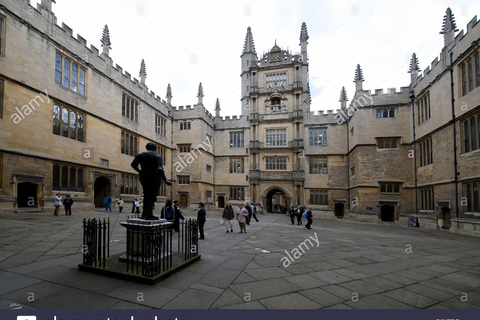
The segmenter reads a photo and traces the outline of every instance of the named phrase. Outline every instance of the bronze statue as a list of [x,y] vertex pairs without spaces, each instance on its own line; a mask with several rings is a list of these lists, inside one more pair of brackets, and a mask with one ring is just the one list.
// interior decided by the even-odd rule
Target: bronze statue
[[162,157],[155,152],[157,148],[155,144],[150,142],[146,146],[147,151],[137,155],[131,164],[132,168],[138,172],[140,181],[142,185],[144,197],[142,219],[151,220],[158,220],[159,218],[153,215],[153,210],[155,205],[156,197],[157,197],[162,180],[169,186],[172,185],[170,181],[166,179],[163,167],[163,162]]

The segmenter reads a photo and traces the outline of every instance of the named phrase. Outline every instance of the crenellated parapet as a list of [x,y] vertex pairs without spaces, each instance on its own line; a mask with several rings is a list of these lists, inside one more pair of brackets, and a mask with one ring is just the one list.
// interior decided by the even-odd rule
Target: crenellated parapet
[[216,130],[221,130],[242,129],[246,129],[250,128],[250,121],[249,123],[250,116],[248,115],[242,115],[238,116],[234,116],[216,117],[215,120],[215,126]]

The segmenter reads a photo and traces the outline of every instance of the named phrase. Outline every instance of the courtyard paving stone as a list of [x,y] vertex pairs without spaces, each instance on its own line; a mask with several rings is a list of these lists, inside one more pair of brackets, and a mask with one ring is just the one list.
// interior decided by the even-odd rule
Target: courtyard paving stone
[[[330,309],[471,308],[480,309],[480,239],[441,231],[387,226],[383,224],[370,224],[339,220],[326,220],[314,219],[314,230],[307,231],[303,226],[290,225],[288,217],[275,214],[259,215],[260,222],[247,226],[248,234],[226,233],[224,227],[218,225],[221,215],[220,211],[208,211],[205,231],[207,240],[200,242],[199,250],[202,257],[199,261],[152,286],[116,279],[79,271],[78,264],[82,262],[82,254],[78,252],[82,243],[82,219],[87,218],[111,218],[111,254],[124,253],[126,240],[124,229],[119,223],[126,220],[127,215],[109,214],[102,211],[86,210],[69,217],[38,213],[7,214],[0,217],[0,308],[83,309],[147,309],[151,308],[278,309],[305,309],[326,308]],[[283,266],[282,257],[316,233],[320,243],[310,247],[288,267]],[[405,247],[412,243],[412,253],[405,253]],[[460,301],[463,293],[468,293],[468,301]],[[187,218],[194,218],[195,212],[184,213]],[[30,293],[34,293],[34,302],[28,299]]]

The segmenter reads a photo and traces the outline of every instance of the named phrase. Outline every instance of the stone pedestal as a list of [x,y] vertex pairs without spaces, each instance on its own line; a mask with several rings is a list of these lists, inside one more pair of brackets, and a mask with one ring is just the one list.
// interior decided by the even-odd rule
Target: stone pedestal
[[[142,249],[142,241],[146,234],[153,232],[152,228],[156,228],[160,226],[167,226],[168,230],[167,231],[173,230],[173,223],[169,222],[165,219],[155,220],[146,220],[138,218],[133,218],[121,223],[120,224],[127,229],[127,247],[126,253],[120,255],[120,261],[133,260],[142,259],[143,254]],[[160,237],[156,237],[157,241],[156,245],[160,246],[164,240],[162,236],[158,236]],[[169,251],[167,255],[171,254]]]

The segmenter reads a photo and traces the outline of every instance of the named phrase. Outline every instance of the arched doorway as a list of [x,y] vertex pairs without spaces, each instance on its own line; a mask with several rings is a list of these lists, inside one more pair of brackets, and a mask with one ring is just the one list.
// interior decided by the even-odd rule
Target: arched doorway
[[38,204],[37,199],[37,197],[38,185],[30,182],[20,182],[22,183],[18,183],[17,190],[17,204],[18,208],[36,208]]
[[218,208],[224,208],[225,206],[225,197],[223,196],[218,196]]
[[344,204],[342,203],[335,203],[335,217],[339,218],[343,218],[344,216]]
[[395,222],[395,207],[391,205],[383,205],[381,208],[381,220],[387,222]]
[[441,207],[442,213],[443,226],[440,228],[444,229],[448,229],[451,227],[451,223],[450,222],[451,216],[450,209],[447,207]]
[[99,177],[95,180],[94,187],[94,201],[95,207],[104,207],[103,201],[105,197],[109,195],[111,192],[111,185],[110,180],[106,177],[101,176],[103,177]]
[[267,193],[266,200],[266,211],[270,213],[281,213],[281,207],[283,206],[286,208],[288,208],[289,203],[288,199],[286,195],[282,190],[278,189],[272,189]]

